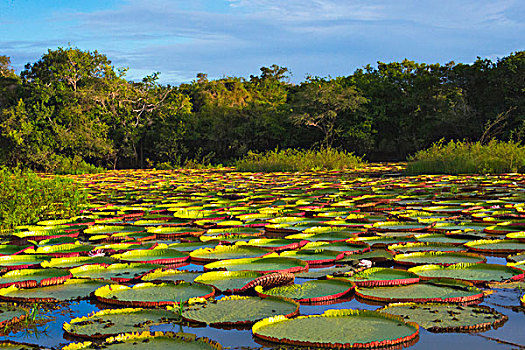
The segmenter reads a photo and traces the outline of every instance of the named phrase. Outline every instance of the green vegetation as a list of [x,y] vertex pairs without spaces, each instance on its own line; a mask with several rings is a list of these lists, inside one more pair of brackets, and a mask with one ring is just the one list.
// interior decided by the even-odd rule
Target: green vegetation
[[57,177],[47,179],[42,177],[31,171],[27,170],[23,171],[19,169],[10,170],[4,169],[0,169],[0,229],[9,229],[23,224],[34,223],[41,220],[63,217],[70,217],[78,214],[82,205],[87,202],[87,196],[85,192],[80,190],[71,180],[65,178]]
[[[494,61],[478,58],[473,64],[426,64],[407,60],[366,66],[347,76],[331,78],[309,77],[297,84],[290,83],[288,69],[277,65],[260,68],[260,74],[248,77],[227,77],[211,80],[203,73],[199,73],[194,81],[177,86],[159,85],[159,73],[155,72],[139,81],[126,80],[126,68],[116,68],[104,54],[69,47],[49,50],[36,62],[28,63],[19,75],[11,68],[9,57],[0,56],[0,165],[59,173],[96,172],[99,168],[151,168],[208,167],[220,164],[231,165],[238,159],[259,157],[252,154],[273,154],[275,149],[311,149],[331,147],[364,156],[370,161],[400,161],[440,140],[478,140],[485,144],[489,139],[521,141],[525,133],[525,106],[524,99],[525,51],[520,51]],[[308,169],[326,166],[308,163]]]
[[414,156],[409,157],[409,161],[406,171],[411,174],[460,174],[475,173],[479,174],[492,173],[498,173],[521,172],[525,171],[525,147],[519,143],[511,141],[505,142],[496,140],[492,140],[486,144],[479,142],[473,142],[451,141],[446,144],[443,140],[434,144],[428,149],[419,151]]
[[360,165],[364,164],[362,158],[345,151],[341,151],[331,148],[323,148],[319,150],[304,150],[292,149],[267,151],[263,153],[256,153],[250,152],[243,158],[237,162],[236,167],[238,171],[261,172],[286,171],[306,171],[323,170],[346,169],[356,168]]

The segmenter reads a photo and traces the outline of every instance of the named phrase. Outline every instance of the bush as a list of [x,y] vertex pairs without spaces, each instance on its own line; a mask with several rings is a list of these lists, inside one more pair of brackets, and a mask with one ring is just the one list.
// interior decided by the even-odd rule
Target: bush
[[285,171],[289,172],[296,171],[305,171],[345,169],[356,168],[364,163],[361,158],[351,153],[330,148],[325,148],[318,150],[304,150],[292,149],[268,151],[264,153],[256,153],[250,152],[235,164],[238,171],[261,172],[268,172]]
[[525,170],[525,147],[518,143],[511,141],[506,142],[493,140],[484,145],[479,142],[451,141],[448,144],[441,140],[425,150],[421,150],[414,155],[408,158],[408,162],[406,172],[410,174],[465,174],[472,173],[476,174],[522,172]]
[[87,195],[84,191],[79,189],[73,181],[68,179],[59,177],[49,178],[43,178],[31,171],[27,170],[22,171],[18,169],[9,170],[4,168],[0,170],[0,229],[11,229],[19,225],[33,223],[47,219],[53,219],[61,217],[70,217],[78,214],[82,205],[87,203]]

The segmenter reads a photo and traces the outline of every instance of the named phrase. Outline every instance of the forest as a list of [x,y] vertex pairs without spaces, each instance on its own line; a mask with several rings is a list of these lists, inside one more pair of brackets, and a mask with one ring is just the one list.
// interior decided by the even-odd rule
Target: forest
[[520,142],[525,136],[525,50],[494,60],[479,58],[472,64],[454,63],[419,63],[408,60],[364,66],[348,76],[330,77],[307,76],[301,83],[291,83],[289,69],[276,65],[261,68],[257,76],[210,79],[200,72],[192,82],[174,86],[159,84],[160,72],[155,72],[139,81],[126,80],[127,68],[114,67],[104,54],[69,47],[49,50],[36,62],[27,64],[19,75],[13,70],[9,56],[0,56],[0,165],[59,173],[65,169],[77,169],[86,172],[98,169],[157,168],[179,167],[189,163],[229,165],[249,153],[280,149],[308,149],[331,148],[351,152],[369,161],[399,161],[439,141],[460,140],[488,143],[491,139]]

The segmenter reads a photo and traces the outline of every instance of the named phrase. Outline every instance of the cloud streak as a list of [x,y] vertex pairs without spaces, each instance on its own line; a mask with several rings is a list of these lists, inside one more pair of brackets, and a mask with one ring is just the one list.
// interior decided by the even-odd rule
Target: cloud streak
[[55,47],[68,42],[83,49],[96,49],[106,54],[116,65],[130,66],[130,78],[138,78],[146,72],[160,71],[164,82],[177,83],[193,79],[198,72],[206,72],[211,77],[257,74],[259,67],[275,63],[292,69],[296,81],[302,80],[307,73],[321,76],[350,74],[358,67],[378,61],[401,60],[405,58],[429,62],[446,62],[450,60],[469,62],[480,56],[523,50],[525,27],[523,16],[525,5],[515,0],[443,0],[439,2],[369,0],[316,0],[310,1],[290,0],[278,2],[271,0],[209,0],[179,1],[157,0],[149,1],[129,0],[105,9],[88,11],[59,9],[59,14],[69,20],[61,22],[55,14],[52,27],[59,28],[60,34],[49,39],[0,41],[7,52],[26,57],[39,48]]

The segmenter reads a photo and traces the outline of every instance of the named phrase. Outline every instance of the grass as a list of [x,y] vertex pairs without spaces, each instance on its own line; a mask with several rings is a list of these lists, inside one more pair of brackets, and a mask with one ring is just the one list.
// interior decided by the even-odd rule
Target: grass
[[284,171],[288,172],[307,171],[352,169],[361,166],[364,162],[361,157],[356,156],[352,153],[330,148],[323,148],[319,150],[306,150],[290,149],[280,150],[276,149],[262,153],[256,153],[250,152],[236,163],[236,168],[239,171],[256,172],[275,172]]
[[83,191],[71,180],[62,177],[44,178],[29,170],[11,169],[4,168],[0,170],[0,230],[8,230],[20,225],[34,223],[41,220],[70,217],[78,214],[82,205],[87,203],[87,194]]
[[482,144],[478,142],[452,141],[446,143],[442,140],[425,150],[421,150],[414,155],[408,158],[408,162],[406,172],[410,174],[491,174],[517,172],[525,172],[525,146],[512,141],[504,142],[505,141],[492,140],[486,144]]

